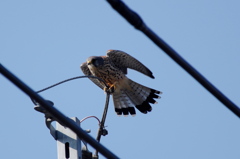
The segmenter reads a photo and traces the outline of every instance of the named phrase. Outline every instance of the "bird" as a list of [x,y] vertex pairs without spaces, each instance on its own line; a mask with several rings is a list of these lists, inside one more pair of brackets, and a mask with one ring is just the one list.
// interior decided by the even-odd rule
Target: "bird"
[[[85,62],[80,65],[82,72],[87,76],[94,76],[98,78],[88,78],[99,87],[106,92],[108,91],[112,96],[114,106],[116,114],[120,116],[122,115],[127,116],[130,114],[135,117],[136,113],[135,108],[137,108],[141,113],[146,114],[152,111],[152,108],[150,104],[156,104],[158,103],[154,100],[161,97],[158,95],[163,93],[159,91],[148,87],[147,87],[136,82],[132,80],[127,77],[127,68],[132,69],[144,74],[149,77],[154,79],[153,73],[144,65],[139,61],[130,55],[125,52],[118,50],[108,50],[106,56],[90,56]],[[106,83],[108,87],[105,86]],[[99,78],[103,80],[99,80]]]

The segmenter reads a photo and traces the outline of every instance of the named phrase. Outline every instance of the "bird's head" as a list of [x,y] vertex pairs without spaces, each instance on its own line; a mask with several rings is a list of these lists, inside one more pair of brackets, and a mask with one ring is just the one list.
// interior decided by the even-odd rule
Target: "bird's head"
[[104,65],[104,61],[102,57],[98,56],[92,56],[88,58],[87,61],[87,65],[90,66],[98,67]]

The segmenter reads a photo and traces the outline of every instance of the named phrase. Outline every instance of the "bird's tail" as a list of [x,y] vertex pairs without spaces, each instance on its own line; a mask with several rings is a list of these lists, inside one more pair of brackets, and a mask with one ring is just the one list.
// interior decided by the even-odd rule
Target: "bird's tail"
[[152,89],[137,83],[129,79],[128,78],[127,85],[129,85],[124,88],[119,89],[121,90],[116,91],[112,94],[115,108],[116,113],[119,115],[127,115],[130,113],[131,115],[135,115],[136,113],[134,107],[135,107],[141,112],[145,114],[148,112],[149,112],[153,109],[152,108],[150,105],[150,103],[154,104],[158,103],[153,99],[155,98],[159,98],[161,97],[156,94],[161,94],[161,92],[154,89]]

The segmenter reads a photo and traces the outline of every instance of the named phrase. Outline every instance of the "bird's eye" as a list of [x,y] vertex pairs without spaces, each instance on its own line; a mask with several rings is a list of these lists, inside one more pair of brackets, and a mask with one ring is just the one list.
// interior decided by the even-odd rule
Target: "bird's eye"
[[104,62],[102,58],[96,58],[98,59],[94,59],[93,62],[93,63],[96,67],[101,66],[105,63]]
[[98,66],[98,60],[97,59],[93,59],[92,62],[95,66]]

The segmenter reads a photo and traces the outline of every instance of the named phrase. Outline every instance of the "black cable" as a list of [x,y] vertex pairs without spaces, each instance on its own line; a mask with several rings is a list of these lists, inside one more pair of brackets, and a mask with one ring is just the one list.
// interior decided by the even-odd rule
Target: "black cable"
[[192,66],[184,59],[173,49],[164,41],[147,26],[143,21],[139,15],[130,9],[120,0],[107,0],[108,3],[120,14],[131,24],[137,29],[141,31],[168,55],[186,71],[194,78],[213,95],[220,101],[237,116],[240,117],[240,108],[236,105],[221,92],[212,84],[202,75]]
[[[106,118],[109,104],[109,100],[110,94],[107,90],[106,100],[104,109],[101,122],[100,123],[100,124],[96,140],[99,142],[100,142],[101,136],[104,135],[104,130],[105,124],[104,126]],[[95,157],[99,156],[98,155],[98,150],[96,149],[95,153]]]
[[[38,91],[35,92],[38,93],[39,93],[54,87],[63,83],[73,80],[83,78],[95,78],[102,82],[103,82],[103,83],[107,89],[109,87],[106,83],[105,81],[98,77],[94,76],[78,76],[76,77],[75,77],[64,80],[52,85]],[[31,97],[31,101],[35,104],[33,105],[37,105],[37,104]]]
[[39,93],[51,88],[52,88],[63,83],[73,80],[81,78],[95,78],[99,80],[104,83],[104,84],[107,88],[108,86],[105,82],[105,81],[98,77],[94,76],[78,76],[76,77],[70,78],[57,83],[45,88],[38,91],[35,93]]
[[77,134],[78,137],[87,142],[94,148],[98,150],[101,154],[107,158],[113,159],[117,159],[118,157],[90,136],[73,121],[58,110],[40,96],[24,83],[9,71],[1,64],[0,65],[0,73],[1,73],[10,81],[25,93],[31,98],[35,100],[37,102],[43,107],[55,118],[61,123],[64,125],[65,125],[70,129]]

